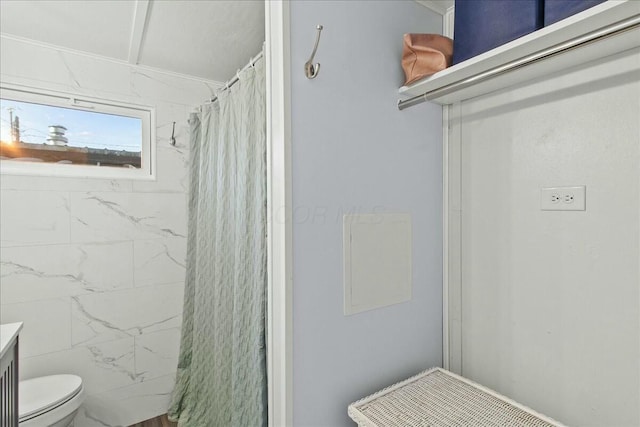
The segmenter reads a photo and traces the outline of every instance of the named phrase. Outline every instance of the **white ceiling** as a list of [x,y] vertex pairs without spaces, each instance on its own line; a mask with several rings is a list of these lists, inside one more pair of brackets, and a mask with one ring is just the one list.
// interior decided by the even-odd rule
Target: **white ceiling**
[[232,77],[236,70],[243,67],[251,57],[258,53],[264,40],[264,2],[260,0],[93,0],[1,0],[0,5],[0,31],[5,34],[24,38],[170,71],[223,82]]

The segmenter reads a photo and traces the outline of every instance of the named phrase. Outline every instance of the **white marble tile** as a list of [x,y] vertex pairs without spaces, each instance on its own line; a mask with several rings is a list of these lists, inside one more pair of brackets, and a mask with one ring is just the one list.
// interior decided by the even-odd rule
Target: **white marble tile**
[[68,243],[70,239],[69,195],[65,192],[49,191],[15,191],[3,190],[0,194],[0,245],[4,247],[20,245],[62,243]]
[[133,186],[131,180],[117,179],[85,179],[66,177],[50,177],[38,176],[16,175],[3,175],[0,180],[0,190],[7,190],[32,191],[57,191],[72,192],[105,191],[128,192],[132,191]]
[[156,135],[158,139],[158,148],[165,146],[174,147],[169,145],[173,127],[173,122],[176,122],[175,133],[176,143],[175,147],[186,150],[189,150],[189,125],[188,121],[190,117],[190,113],[197,110],[195,107],[176,104],[169,102],[157,103],[156,116]]
[[158,147],[157,154],[157,181],[136,181],[133,185],[135,192],[160,193],[166,192],[169,193],[182,193],[186,194],[189,180],[187,171],[188,153],[183,147]]
[[78,347],[57,352],[21,359],[20,364],[20,379],[26,379],[46,375],[70,373],[81,377],[87,394],[95,394],[133,384],[138,381],[134,367],[134,349],[133,337],[99,344]]
[[170,74],[158,73],[147,68],[137,67],[130,67],[130,79],[132,90],[136,95],[146,99],[153,99],[159,101],[166,101],[178,104],[189,105],[200,105],[210,98],[221,85],[217,82],[194,79],[184,79]]
[[196,78],[183,77],[170,73],[165,73],[151,69],[72,52],[59,50],[23,42],[1,38],[0,61],[3,80],[35,87],[41,86],[45,81],[50,89],[118,99],[124,99],[130,102],[166,101],[186,105],[198,105],[204,102],[222,83]]
[[[0,260],[15,264],[3,264],[0,268],[0,299],[3,304],[45,299],[77,297],[77,301],[70,301],[74,315],[70,332],[73,348],[24,358],[21,367],[22,374],[31,376],[68,372],[83,375],[89,391],[88,408],[101,416],[94,419],[81,413],[75,426],[128,425],[166,412],[173,381],[174,355],[178,353],[177,334],[181,319],[184,274],[179,265],[184,256],[177,236],[186,236],[186,191],[188,187],[188,116],[193,107],[211,96],[218,84],[154,71],[130,65],[4,38],[0,39],[0,78],[3,82],[155,107],[156,112],[157,148],[157,180],[151,181],[83,179],[2,175],[0,179],[0,237],[2,248]],[[135,247],[138,285],[155,284],[120,294],[119,289],[133,289],[134,245],[131,240],[159,239],[156,243],[143,242]],[[62,323],[61,306],[42,309],[44,321],[52,314],[52,323]],[[170,146],[171,124],[176,121],[176,147]],[[170,277],[177,278],[174,285],[156,285]],[[51,325],[40,324],[38,334],[43,336]],[[49,345],[62,345],[69,337],[65,336]],[[101,248],[97,242],[116,242]],[[97,344],[77,345],[86,339]],[[150,379],[164,372],[172,372],[167,376]],[[165,253],[159,242],[167,241]],[[135,360],[134,347],[140,357]]]
[[1,69],[3,76],[3,82],[12,78],[19,79],[22,84],[31,83],[31,87],[37,87],[48,81],[47,87],[53,90],[61,90],[68,91],[76,89],[80,86],[78,79],[68,68],[63,59],[59,50],[13,40],[1,38],[0,59]]
[[44,299],[133,287],[133,242],[122,242],[87,244],[74,244],[12,247],[3,248],[0,254],[0,296],[3,304]]
[[29,357],[71,348],[71,335],[70,302],[69,298],[61,298],[57,299],[42,300],[24,303],[0,305],[0,323],[24,322],[23,328],[20,334],[20,357]]
[[182,319],[183,289],[183,284],[151,286],[127,290],[83,295],[72,297],[72,345],[81,345],[102,342],[125,337],[130,337],[156,331],[179,327]]
[[174,384],[174,375],[167,375],[156,379],[93,395],[87,396],[86,400],[74,421],[74,427],[111,427],[128,426],[167,413]]
[[171,192],[186,193],[188,186],[188,163],[189,159],[188,144],[188,126],[185,118],[180,121],[176,121],[176,147],[170,144],[171,131],[173,122],[169,121],[158,125],[156,132],[157,142],[156,165],[155,169],[156,173],[156,181],[145,181],[141,180],[133,182],[133,189],[137,192]]
[[179,193],[137,193],[94,192],[90,193],[70,193],[70,203],[72,215],[71,220],[71,238],[73,242],[84,242],[111,241],[129,239],[144,239],[162,237],[186,237],[186,195]]
[[110,100],[130,102],[141,104],[140,98],[132,89],[129,71],[130,66],[125,64],[109,61],[96,60],[96,58],[67,51],[58,53],[59,60],[67,71],[68,76],[66,80],[71,82],[74,92],[81,93]]
[[134,280],[135,286],[141,286],[172,283],[178,283],[185,280],[186,238],[163,238],[163,239],[143,240],[134,240]]
[[135,359],[136,375],[144,381],[169,374],[175,374],[177,367],[180,343],[180,338],[181,332],[180,328],[174,328],[166,330],[150,333],[134,337],[135,343]]

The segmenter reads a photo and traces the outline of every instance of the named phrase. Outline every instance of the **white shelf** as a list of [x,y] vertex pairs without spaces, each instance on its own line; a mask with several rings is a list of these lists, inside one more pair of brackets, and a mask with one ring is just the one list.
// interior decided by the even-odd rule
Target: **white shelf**
[[640,0],[609,0],[575,15],[453,66],[410,85],[401,87],[399,93],[408,97],[423,95],[430,92],[439,91],[426,96],[427,100],[444,105],[475,97],[576,66],[623,51],[640,46],[640,29],[636,28],[547,58],[538,60],[522,67],[473,84],[460,84],[473,77],[585,35],[633,17],[640,17]]

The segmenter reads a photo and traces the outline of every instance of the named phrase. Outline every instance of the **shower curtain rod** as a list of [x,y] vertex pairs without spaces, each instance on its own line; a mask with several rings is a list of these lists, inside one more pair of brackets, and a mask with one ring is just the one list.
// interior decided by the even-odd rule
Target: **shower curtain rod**
[[[257,55],[250,59],[248,63],[240,70],[236,74],[233,78],[227,81],[224,85],[224,87],[219,91],[223,91],[229,89],[233,85],[239,81],[239,73],[243,71],[252,66],[254,66],[257,61],[264,56],[264,47]],[[213,103],[218,99],[218,95],[216,95],[206,102]]]

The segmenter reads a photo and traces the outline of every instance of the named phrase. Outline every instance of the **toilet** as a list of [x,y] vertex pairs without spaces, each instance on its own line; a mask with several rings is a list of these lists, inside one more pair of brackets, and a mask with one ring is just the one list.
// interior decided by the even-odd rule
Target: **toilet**
[[70,426],[84,399],[84,389],[80,376],[64,374],[66,375],[53,375],[24,380],[19,382],[19,427],[66,427]]

